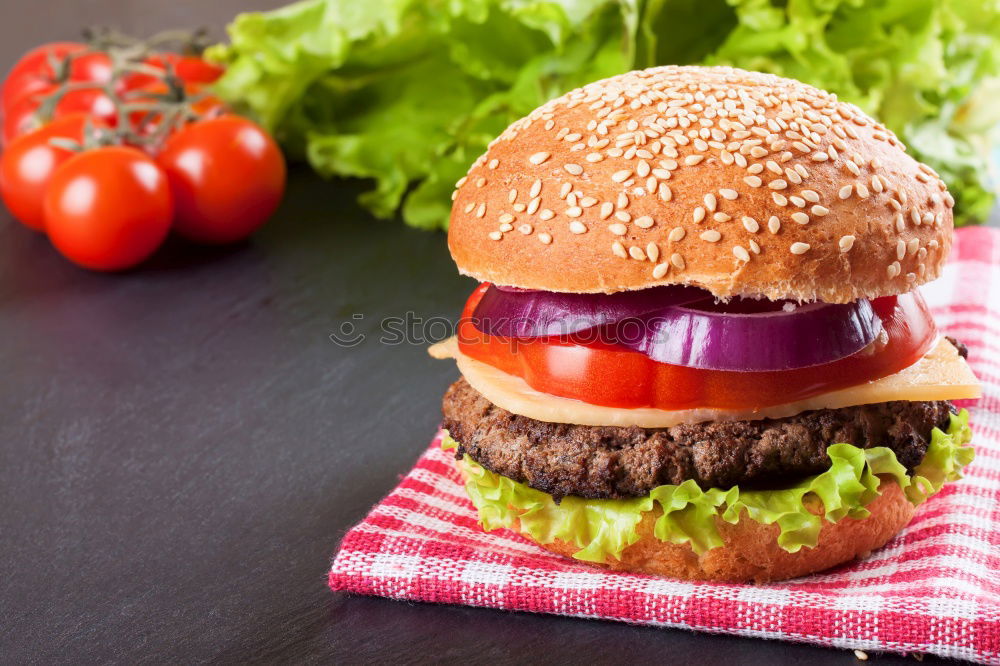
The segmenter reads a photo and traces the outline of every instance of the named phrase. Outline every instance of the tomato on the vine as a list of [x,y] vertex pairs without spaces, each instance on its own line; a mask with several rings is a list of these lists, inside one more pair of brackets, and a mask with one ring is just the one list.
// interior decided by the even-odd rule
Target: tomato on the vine
[[104,127],[103,123],[82,113],[76,113],[59,118],[51,123],[15,139],[0,156],[0,195],[11,214],[26,226],[36,230],[44,230],[43,205],[44,196],[53,174],[58,167],[74,155],[70,150],[52,145],[51,140],[58,138],[80,143],[85,139],[84,134],[88,125],[94,128]]
[[[24,55],[14,66],[4,81],[0,95],[0,104],[5,111],[26,96],[45,91],[53,85],[70,81],[104,83],[112,79],[112,63],[108,54],[101,52],[89,52],[84,44],[73,42],[56,42],[37,47]],[[54,61],[56,69],[52,67]]]
[[[187,106],[187,111],[197,119],[204,119],[221,115],[225,112],[225,104],[219,97],[206,92],[200,84],[184,84],[183,89],[183,98]],[[170,87],[165,81],[159,81],[130,92],[126,101],[131,104],[161,104],[168,105],[172,102],[164,102],[164,97],[170,94]],[[156,132],[165,115],[159,111],[146,111],[139,110],[129,113],[129,121],[134,131],[141,137],[146,137]],[[156,152],[157,147],[153,146],[150,152]]]
[[209,62],[199,56],[191,55],[182,55],[174,53],[159,53],[144,59],[142,64],[161,70],[163,74],[159,76],[143,72],[135,72],[125,76],[125,89],[129,90],[140,89],[162,81],[162,76],[166,74],[167,66],[171,67],[174,75],[182,82],[192,84],[209,84],[217,80],[225,71],[223,67]]
[[44,199],[45,228],[53,245],[67,258],[84,267],[95,270],[110,271],[125,269],[140,263],[154,252],[167,235],[173,214],[172,198],[165,174],[150,158],[137,149],[119,146],[108,146],[81,153],[64,162],[53,175]]
[[117,125],[117,110],[114,102],[101,88],[71,90],[62,95],[52,111],[51,118],[43,118],[39,112],[47,96],[57,93],[59,87],[54,85],[22,98],[15,103],[4,113],[0,144],[7,145],[17,137],[40,127],[53,120],[72,114],[83,113],[108,126]]
[[233,114],[192,123],[180,129],[169,138],[156,160],[166,172],[175,201],[175,230],[184,237],[198,242],[222,244],[240,240],[248,236],[265,222],[275,211],[284,193],[286,169],[281,151],[270,135],[251,121]]
[[591,335],[554,336],[517,339],[488,335],[479,331],[472,322],[472,313],[489,284],[484,283],[470,295],[458,327],[458,345],[463,354],[520,378],[537,391],[599,405],[620,408],[650,407],[668,410],[697,408],[754,409],[795,401],[893,374],[916,362],[936,339],[936,328],[925,303],[917,295],[907,294],[876,299],[871,304],[883,322],[886,338],[869,349],[825,365],[771,372],[741,372],[698,369],[654,361],[641,353]]

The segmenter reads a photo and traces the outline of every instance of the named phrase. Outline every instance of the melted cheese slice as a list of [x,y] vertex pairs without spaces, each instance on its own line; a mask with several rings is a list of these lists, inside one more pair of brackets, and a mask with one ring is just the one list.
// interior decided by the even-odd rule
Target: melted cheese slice
[[624,409],[596,405],[540,392],[532,388],[522,379],[464,355],[454,337],[430,347],[429,353],[436,358],[454,358],[462,374],[473,388],[494,404],[510,412],[541,421],[584,425],[633,426],[656,428],[710,421],[780,418],[815,409],[834,408],[899,400],[914,401],[929,401],[979,398],[981,394],[980,385],[969,367],[953,345],[942,338],[919,361],[895,374],[862,384],[829,392],[799,401],[758,409],[729,410],[709,409],[665,410],[651,408]]

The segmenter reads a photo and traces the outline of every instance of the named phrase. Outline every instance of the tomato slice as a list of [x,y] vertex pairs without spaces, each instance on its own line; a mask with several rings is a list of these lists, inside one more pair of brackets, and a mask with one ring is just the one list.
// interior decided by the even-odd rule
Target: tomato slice
[[517,339],[484,334],[473,325],[471,315],[489,284],[484,282],[468,299],[458,326],[458,346],[465,355],[524,379],[535,390],[592,404],[621,408],[649,407],[670,410],[700,408],[733,409],[754,409],[796,401],[894,374],[919,360],[938,336],[934,321],[918,292],[876,299],[871,303],[882,322],[885,334],[859,353],[824,365],[782,371],[748,372],[705,370],[657,362],[640,353],[608,341],[593,340],[594,334],[542,337]]

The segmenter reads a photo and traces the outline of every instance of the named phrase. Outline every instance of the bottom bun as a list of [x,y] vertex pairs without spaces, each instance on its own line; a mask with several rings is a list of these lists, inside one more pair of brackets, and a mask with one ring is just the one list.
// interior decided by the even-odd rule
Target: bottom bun
[[[872,515],[860,520],[845,518],[835,523],[823,522],[816,548],[805,547],[794,553],[787,552],[777,544],[778,525],[765,525],[744,517],[735,525],[716,518],[717,526],[725,545],[697,555],[687,544],[680,545],[662,541],[652,535],[659,509],[647,513],[637,527],[641,538],[622,552],[621,560],[609,560],[606,564],[583,563],[605,568],[681,579],[760,583],[783,580],[822,571],[857,558],[863,558],[886,543],[910,522],[915,507],[908,501],[899,485],[889,477],[880,477],[879,496],[866,507]],[[558,540],[541,547],[570,558],[580,548],[568,542]]]

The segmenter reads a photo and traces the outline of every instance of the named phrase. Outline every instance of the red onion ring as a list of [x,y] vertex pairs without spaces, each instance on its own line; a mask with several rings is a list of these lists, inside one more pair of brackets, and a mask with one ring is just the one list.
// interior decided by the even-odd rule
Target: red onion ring
[[707,301],[687,306],[675,306],[629,321],[620,321],[615,328],[615,341],[660,362],[703,369],[747,372],[778,371],[821,365],[855,354],[871,344],[882,330],[882,322],[867,299],[845,304],[812,303],[801,305],[763,301],[739,300],[722,305]]
[[640,317],[673,306],[692,302],[706,298],[708,293],[698,288],[673,285],[609,294],[584,294],[523,290],[490,285],[472,314],[472,321],[476,328],[486,334],[517,338],[566,335],[632,318]]

